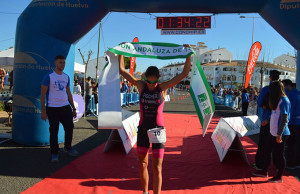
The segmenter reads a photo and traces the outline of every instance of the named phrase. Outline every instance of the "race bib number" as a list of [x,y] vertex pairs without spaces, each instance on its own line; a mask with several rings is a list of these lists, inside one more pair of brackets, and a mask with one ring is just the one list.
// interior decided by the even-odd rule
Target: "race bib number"
[[149,141],[151,143],[165,143],[166,141],[166,132],[165,128],[152,128],[154,129],[150,129],[146,132],[148,133]]

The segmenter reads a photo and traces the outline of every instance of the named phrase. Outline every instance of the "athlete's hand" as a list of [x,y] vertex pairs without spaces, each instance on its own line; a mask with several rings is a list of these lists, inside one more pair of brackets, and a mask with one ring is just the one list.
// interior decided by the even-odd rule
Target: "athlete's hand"
[[47,116],[46,112],[42,112],[41,115],[41,119],[45,121],[46,123]]
[[188,44],[183,44],[183,46],[187,48],[191,48],[192,47]]

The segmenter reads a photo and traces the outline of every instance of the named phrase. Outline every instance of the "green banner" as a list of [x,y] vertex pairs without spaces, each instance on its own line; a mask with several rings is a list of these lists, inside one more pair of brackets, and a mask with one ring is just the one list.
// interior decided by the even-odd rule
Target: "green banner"
[[[109,50],[111,52],[119,55],[123,55],[132,57],[154,58],[159,59],[169,59],[186,58],[195,53],[192,48],[187,48],[182,45],[173,44],[169,43],[145,42],[139,42],[135,43],[123,43]],[[203,131],[203,137],[205,134],[207,129],[215,110],[215,107],[210,87],[207,81],[203,70],[201,66],[197,57],[194,57],[194,64],[192,68],[192,78],[190,84],[190,93],[194,103]]]

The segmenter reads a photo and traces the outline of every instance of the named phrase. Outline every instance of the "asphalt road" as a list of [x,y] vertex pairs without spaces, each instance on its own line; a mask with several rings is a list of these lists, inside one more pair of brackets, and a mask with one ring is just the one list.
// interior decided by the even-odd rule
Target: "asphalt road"
[[[105,142],[110,134],[110,130],[97,130],[97,118],[93,116],[85,118],[81,118],[75,125],[73,140],[74,148],[78,150],[80,154],[78,157],[71,157],[61,153],[59,163],[55,164],[51,163],[49,159],[50,159],[49,147],[32,147],[18,144],[11,140],[0,145],[0,194],[13,194],[22,192],[36,183],[42,180],[68,164],[72,161],[89,151],[97,147]],[[196,111],[190,97],[182,100],[177,100],[179,96],[184,96],[188,92],[180,92],[176,95],[171,95],[171,101],[165,103],[164,112],[176,114],[191,114],[196,115]],[[215,116],[228,117],[241,116],[241,113],[221,105],[216,105],[216,109]],[[0,122],[0,133],[11,133],[11,128],[5,125],[5,121],[3,118]],[[289,172],[299,179],[300,175],[300,169],[295,170]],[[139,105],[126,108],[125,109],[133,111],[139,111]],[[256,134],[251,137],[256,143],[258,139]],[[62,143],[59,147],[63,147]]]

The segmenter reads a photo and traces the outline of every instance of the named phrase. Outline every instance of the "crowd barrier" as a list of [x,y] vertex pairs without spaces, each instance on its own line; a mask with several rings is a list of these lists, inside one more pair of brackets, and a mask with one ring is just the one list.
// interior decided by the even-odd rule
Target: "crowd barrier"
[[[241,108],[240,106],[239,108],[240,98],[238,97],[236,97],[229,94],[226,95],[225,98],[221,96],[219,96],[215,94],[213,94],[214,103],[217,104],[222,104],[236,110]],[[254,100],[252,101],[250,101],[249,104],[247,114],[248,116],[253,115],[258,115],[259,118],[261,118],[262,110],[262,108],[257,106],[257,102]]]
[[231,95],[229,94],[225,96],[225,98],[221,96],[219,96],[215,94],[213,94],[214,103],[217,104],[222,104],[226,106],[231,107],[233,109],[238,109],[239,107],[239,98]]
[[132,105],[136,105],[139,101],[139,97],[138,93],[121,93],[121,106],[125,106],[126,107]]

